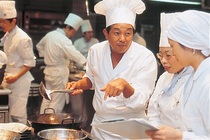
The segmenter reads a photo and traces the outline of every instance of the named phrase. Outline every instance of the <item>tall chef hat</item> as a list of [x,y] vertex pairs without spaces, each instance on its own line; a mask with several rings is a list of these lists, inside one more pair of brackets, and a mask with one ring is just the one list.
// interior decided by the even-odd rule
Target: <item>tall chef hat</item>
[[89,20],[84,20],[81,26],[81,29],[83,33],[89,31],[93,31],[91,24]]
[[66,24],[72,27],[76,30],[78,30],[81,25],[83,21],[83,19],[79,16],[75,14],[71,13],[69,13],[68,17],[65,19],[64,24]]
[[4,52],[0,50],[0,69],[2,66],[3,65],[7,63],[7,57],[5,53]]
[[161,30],[159,43],[159,47],[170,47],[170,44],[168,43],[167,32],[167,27],[177,16],[180,12],[175,12],[177,13],[161,13],[160,16],[160,24]]
[[210,14],[205,12],[193,10],[188,10],[184,12],[183,12],[177,16],[177,18],[167,27],[168,32],[167,36],[171,39],[177,42],[178,42],[186,47],[193,49],[200,50],[205,56],[209,56],[210,54]]
[[0,1],[0,18],[5,19],[9,19],[18,17],[17,16],[17,12],[15,6],[15,1]]
[[131,24],[135,29],[135,24],[136,14],[142,14],[145,9],[145,4],[140,0],[105,0],[98,2],[94,7],[95,13],[105,15],[106,19],[106,27],[107,27],[116,23],[126,23]]

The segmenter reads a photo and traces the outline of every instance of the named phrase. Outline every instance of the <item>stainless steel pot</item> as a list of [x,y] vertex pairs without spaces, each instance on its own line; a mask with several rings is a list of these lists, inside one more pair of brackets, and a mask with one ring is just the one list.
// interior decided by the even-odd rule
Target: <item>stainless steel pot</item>
[[21,137],[19,133],[13,131],[2,129],[0,129],[0,140],[20,140]]
[[43,130],[39,132],[38,133],[37,135],[41,138],[47,140],[82,140],[86,138],[87,138],[87,134],[82,131],[73,129],[57,128],[53,128],[55,129],[49,129]]

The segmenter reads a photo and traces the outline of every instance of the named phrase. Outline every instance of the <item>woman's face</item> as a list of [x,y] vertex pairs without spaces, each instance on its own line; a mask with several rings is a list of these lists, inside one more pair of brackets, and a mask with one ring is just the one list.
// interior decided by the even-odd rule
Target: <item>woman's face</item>
[[178,62],[176,57],[173,55],[172,48],[170,47],[160,47],[159,50],[159,54],[158,52],[157,56],[160,60],[161,63],[165,70],[166,71],[170,73],[176,73],[182,71],[182,70],[184,67]]
[[173,54],[176,58],[179,63],[184,66],[184,67],[189,66],[189,60],[192,53],[192,50],[183,46],[179,43],[170,39],[169,38],[169,43],[173,51]]

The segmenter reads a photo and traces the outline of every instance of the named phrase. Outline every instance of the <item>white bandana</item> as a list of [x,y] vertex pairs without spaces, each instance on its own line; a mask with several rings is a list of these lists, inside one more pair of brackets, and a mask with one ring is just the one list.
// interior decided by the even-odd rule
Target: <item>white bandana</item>
[[205,56],[209,56],[210,54],[210,14],[200,11],[192,10],[188,10],[177,16],[177,17],[168,27],[167,29],[168,31],[167,37],[177,42],[178,42],[186,47],[193,49],[200,50]]

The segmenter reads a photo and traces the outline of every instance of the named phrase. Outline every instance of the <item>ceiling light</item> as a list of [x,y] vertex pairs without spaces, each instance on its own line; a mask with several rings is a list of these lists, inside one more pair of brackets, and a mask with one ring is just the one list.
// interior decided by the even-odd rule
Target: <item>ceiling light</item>
[[150,0],[153,1],[160,2],[173,3],[184,4],[197,5],[201,5],[201,2],[197,1],[188,1],[184,0],[186,1],[182,0],[183,1],[179,0]]

